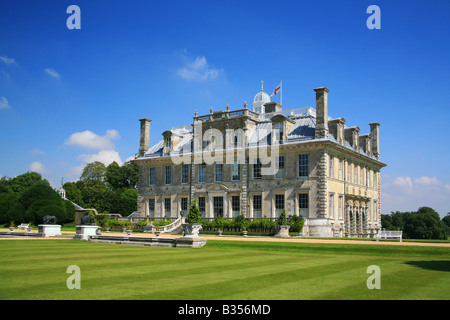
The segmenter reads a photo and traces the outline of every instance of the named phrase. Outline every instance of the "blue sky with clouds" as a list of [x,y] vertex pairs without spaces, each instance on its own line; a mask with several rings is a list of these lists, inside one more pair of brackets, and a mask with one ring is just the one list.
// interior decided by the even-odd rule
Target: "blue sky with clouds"
[[[450,183],[448,129],[450,83],[448,1],[367,1],[361,0],[287,1],[136,1],[112,0],[32,1],[0,1],[0,175],[10,177],[32,170],[40,172],[56,187],[64,180],[76,180],[85,164],[94,160],[123,162],[137,153],[139,145],[139,118],[151,118],[151,145],[160,140],[162,132],[171,127],[189,124],[196,108],[200,114],[209,113],[209,108],[224,109],[228,103],[232,109],[240,109],[246,100],[250,104],[263,79],[266,91],[271,91],[283,80],[283,105],[288,109],[315,106],[314,87],[325,86],[329,88],[329,116],[344,117],[349,126],[359,125],[362,134],[369,132],[369,122],[380,122],[382,161],[389,165],[382,170],[382,211],[413,210],[425,205],[435,208],[442,216],[450,211]],[[377,4],[381,10],[381,30],[369,30],[366,25],[368,5]],[[68,7],[73,4],[81,8],[81,30],[69,30],[66,25]]]

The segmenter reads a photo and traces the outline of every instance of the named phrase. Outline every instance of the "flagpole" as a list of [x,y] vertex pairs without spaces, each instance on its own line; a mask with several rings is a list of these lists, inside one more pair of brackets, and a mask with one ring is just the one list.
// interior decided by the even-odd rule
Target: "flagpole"
[[282,106],[282,81],[280,83],[281,85],[280,92],[281,90],[280,95],[280,103]]

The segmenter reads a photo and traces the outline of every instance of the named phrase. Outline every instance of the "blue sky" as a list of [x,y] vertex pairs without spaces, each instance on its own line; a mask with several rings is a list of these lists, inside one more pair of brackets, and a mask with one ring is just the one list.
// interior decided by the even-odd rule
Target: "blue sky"
[[[283,80],[283,105],[288,109],[315,106],[314,88],[325,85],[329,90],[329,116],[344,117],[349,126],[359,125],[362,134],[369,132],[369,122],[380,122],[382,161],[389,165],[382,170],[382,211],[415,210],[420,206],[432,206],[443,216],[450,211],[450,183],[448,129],[450,83],[448,1],[371,1],[357,0],[319,1],[85,1],[85,0],[0,1],[0,175],[10,177],[32,170],[40,172],[57,188],[62,180],[76,180],[87,161],[124,161],[138,152],[139,143],[139,118],[151,118],[151,145],[160,140],[162,132],[171,127],[189,124],[196,108],[200,114],[209,113],[209,108],[224,109],[228,103],[232,109],[240,109],[245,101],[251,103],[263,79],[266,91],[271,91]],[[69,30],[66,25],[68,5],[77,4],[81,10],[81,30]],[[379,5],[381,12],[381,29],[369,30],[366,25],[368,5]]]

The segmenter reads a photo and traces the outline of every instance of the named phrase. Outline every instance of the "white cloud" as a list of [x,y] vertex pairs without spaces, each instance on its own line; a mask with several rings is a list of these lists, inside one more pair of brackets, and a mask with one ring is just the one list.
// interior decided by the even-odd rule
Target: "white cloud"
[[86,165],[84,164],[80,164],[82,165],[71,167],[65,174],[65,176],[70,179],[78,179],[81,175],[83,170]]
[[414,179],[414,183],[416,184],[427,185],[433,185],[438,186],[442,184],[442,182],[436,177],[430,177],[425,176],[418,178]]
[[120,156],[118,152],[114,150],[101,150],[96,154],[82,154],[78,156],[77,160],[82,161],[87,163],[91,163],[97,161],[102,163],[106,166],[110,164],[115,161],[116,162],[120,165],[124,164],[123,163],[120,158]]
[[436,177],[425,176],[414,178],[405,176],[399,177],[395,177],[385,174],[381,174],[381,196],[382,214],[398,211],[414,211],[421,207],[426,206],[435,209],[442,217],[448,212],[450,212],[450,203],[448,200],[450,197],[450,184],[444,183]]
[[99,136],[91,131],[87,130],[86,131],[74,133],[67,140],[66,138],[65,144],[69,146],[75,146],[93,149],[113,149],[114,145],[111,140],[120,138],[118,131],[114,130],[107,130],[105,136]]
[[13,58],[9,58],[6,56],[0,56],[0,61],[1,61],[8,65],[17,65],[17,64]]
[[31,163],[29,167],[29,168],[32,172],[36,172],[42,174],[47,173],[49,172],[45,166],[45,165],[40,162],[36,161],[32,163]]
[[207,62],[205,56],[201,57],[197,57],[193,62],[187,64],[187,66],[182,68],[177,71],[177,75],[186,80],[204,81],[217,78],[222,71],[223,70],[216,69],[209,66]]
[[60,74],[54,69],[52,68],[48,68],[44,70],[47,74],[54,78],[58,79],[60,78]]
[[35,155],[46,155],[46,152],[42,151],[43,150],[34,149],[30,151],[30,154]]
[[87,131],[73,133],[69,138],[65,140],[65,145],[99,150],[97,153],[89,154],[80,154],[77,158],[78,161],[82,162],[80,165],[72,167],[65,174],[70,178],[76,178],[80,176],[87,163],[98,161],[107,166],[115,161],[120,165],[124,164],[119,154],[114,148],[114,144],[112,140],[115,140],[121,138],[117,130],[107,130],[104,136],[98,135],[89,130],[85,130]]
[[408,188],[412,188],[412,179],[409,177],[398,177],[394,179],[392,183],[397,186],[400,187]]
[[0,97],[0,109],[4,109],[11,108],[11,106],[10,106],[8,101],[5,97],[1,96],[3,97]]

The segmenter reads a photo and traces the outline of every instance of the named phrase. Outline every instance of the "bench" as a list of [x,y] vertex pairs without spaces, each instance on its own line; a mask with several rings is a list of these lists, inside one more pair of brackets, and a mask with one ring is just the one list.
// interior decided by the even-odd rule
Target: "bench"
[[29,224],[23,223],[22,224],[17,227],[17,228],[22,229],[23,227],[24,230],[28,228],[29,226]]
[[401,243],[402,241],[402,231],[379,231],[379,232],[376,237],[378,242],[379,239],[399,239]]

